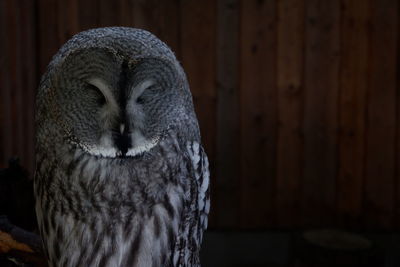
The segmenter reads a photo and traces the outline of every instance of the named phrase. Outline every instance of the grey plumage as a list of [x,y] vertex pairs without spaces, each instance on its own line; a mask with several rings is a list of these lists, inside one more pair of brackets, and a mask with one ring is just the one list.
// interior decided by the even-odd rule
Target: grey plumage
[[152,34],[143,30],[118,27],[91,30],[77,34],[63,46],[53,58],[42,78],[37,97],[36,124],[36,151],[37,159],[35,179],[36,210],[40,229],[50,266],[199,266],[199,252],[203,232],[206,228],[209,209],[209,174],[207,157],[201,145],[199,130],[186,77],[182,68],[169,48]]

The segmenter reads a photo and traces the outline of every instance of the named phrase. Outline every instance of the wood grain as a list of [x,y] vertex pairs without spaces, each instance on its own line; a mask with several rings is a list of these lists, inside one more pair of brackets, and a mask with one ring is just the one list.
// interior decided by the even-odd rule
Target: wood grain
[[2,125],[1,129],[2,135],[2,139],[3,165],[5,165],[8,160],[13,154],[13,144],[14,140],[12,119],[15,114],[12,114],[12,107],[13,103],[11,94],[12,90],[11,84],[16,81],[11,81],[10,61],[14,60],[12,58],[14,51],[13,44],[8,35],[10,30],[15,32],[15,29],[10,28],[10,21],[13,18],[8,9],[12,1],[1,1],[0,16],[0,32],[2,43],[2,53],[0,69],[1,96],[2,102],[0,106],[0,113]]
[[176,0],[139,0],[134,2],[134,23],[135,27],[147,30],[155,34],[159,38],[168,44],[179,57],[180,47],[179,37],[180,27],[179,23],[180,19],[180,9],[181,11],[180,1]]
[[78,4],[78,14],[79,26],[80,30],[87,30],[91,28],[99,27],[100,22],[99,21],[99,1],[95,0],[86,0],[84,1],[79,1]]
[[388,229],[392,228],[394,216],[394,197],[395,189],[394,185],[396,117],[396,95],[398,90],[396,76],[397,72],[397,60],[395,56],[397,52],[397,36],[392,33],[399,31],[397,28],[398,23],[397,19],[398,11],[397,1],[388,0],[376,1],[370,1],[371,19],[371,25],[369,35],[370,39],[369,56],[368,103],[367,110],[366,148],[365,175],[365,187],[364,218],[367,222],[366,227],[373,229],[379,228]]
[[212,172],[212,211],[210,227],[222,229],[262,229],[322,226],[331,226],[354,229],[400,229],[400,154],[399,32],[399,4],[397,0],[367,1],[349,0],[208,0],[200,2],[192,0],[87,0],[83,1],[25,0],[3,0],[0,4],[0,166],[5,166],[12,155],[20,156],[22,164],[34,173],[34,99],[39,80],[51,58],[65,41],[77,32],[95,27],[120,25],[148,29],[170,46],[185,69],[192,90],[205,148],[209,156]]
[[339,123],[340,127],[339,138],[339,158],[337,184],[337,210],[340,224],[350,227],[360,225],[362,212],[363,198],[364,172],[364,154],[366,111],[366,100],[368,68],[368,39],[369,9],[368,5],[359,6],[357,0],[349,1],[342,5],[341,40],[340,92],[339,107]]
[[240,50],[240,140],[241,181],[240,228],[258,228],[275,226],[275,194],[277,122],[276,58],[276,1],[257,1],[253,0],[247,1],[241,1]]
[[38,0],[37,14],[38,14],[37,24],[38,29],[37,33],[38,43],[38,51],[37,51],[39,59],[38,65],[39,67],[39,73],[43,74],[45,70],[53,55],[57,52],[60,47],[58,36],[57,3],[56,1],[48,0]]
[[[8,116],[5,110],[5,104],[0,105],[0,123],[2,127],[0,127],[0,146],[1,148],[0,159],[2,167],[6,165],[6,159],[7,155],[5,146],[8,138],[6,134],[5,123],[8,118],[9,120],[9,114]],[[6,66],[5,68],[6,60],[6,53],[0,53],[0,84],[1,88],[0,93],[0,98],[4,103],[6,98],[5,96],[7,92],[5,84],[7,80],[6,77]],[[5,1],[0,1],[0,39],[3,40],[5,39],[6,20],[5,15]],[[6,42],[0,42],[0,47],[1,51],[6,51]]]
[[97,21],[99,26],[101,27],[105,27],[118,26],[117,22],[118,22],[120,14],[120,1],[98,0],[97,3],[97,12],[98,12],[97,16],[98,20]]
[[36,25],[36,17],[34,12],[31,11],[35,9],[36,1],[26,0],[21,0],[20,3],[27,8],[20,9],[20,20],[19,29],[21,37],[21,44],[20,48],[21,54],[21,64],[17,70],[20,74],[21,80],[21,88],[22,92],[21,96],[23,108],[19,111],[23,118],[23,123],[21,127],[23,134],[22,141],[20,141],[23,145],[23,152],[19,155],[21,158],[21,164],[26,167],[32,178],[34,171],[34,140],[33,136],[34,128],[34,101],[38,84],[36,77],[37,77],[37,62],[35,29]]
[[337,106],[339,86],[338,80],[339,70],[339,30],[340,6],[337,1],[311,0],[307,1],[306,12],[305,55],[305,63],[304,67],[305,75],[304,132],[304,174],[302,186],[302,202],[303,222],[304,226],[313,226],[334,224],[335,197],[337,153]]
[[238,63],[238,55],[239,35],[238,31],[239,15],[239,4],[238,0],[218,0],[217,45],[217,131],[216,174],[214,181],[214,191],[219,192],[215,195],[216,199],[214,208],[217,218],[218,227],[231,229],[235,227],[239,219],[239,210],[237,205],[231,205],[238,202],[240,189],[239,184],[240,169],[239,148],[237,141],[239,138],[239,120]]
[[278,8],[277,43],[277,76],[278,98],[278,119],[279,121],[277,147],[277,186],[276,190],[277,202],[277,224],[283,227],[300,226],[301,196],[301,187],[303,168],[302,164],[303,156],[303,112],[304,98],[303,94],[304,88],[303,72],[304,50],[304,0],[284,0],[279,2]]
[[21,53],[21,43],[19,27],[20,18],[20,14],[15,1],[6,1],[7,17],[7,41],[9,42],[8,49],[8,60],[7,65],[9,78],[9,92],[10,102],[11,122],[9,126],[11,131],[12,147],[12,154],[8,156],[17,156],[23,154],[23,134],[22,123],[23,125],[22,116],[22,109],[21,76],[20,78],[21,72],[17,71],[21,68],[22,61],[20,51]]

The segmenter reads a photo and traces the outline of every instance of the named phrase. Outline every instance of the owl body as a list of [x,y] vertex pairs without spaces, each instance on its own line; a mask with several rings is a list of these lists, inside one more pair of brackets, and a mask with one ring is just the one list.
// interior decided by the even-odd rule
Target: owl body
[[37,148],[37,162],[35,178],[36,211],[40,230],[50,266],[200,266],[199,253],[203,232],[207,225],[207,217],[209,210],[209,177],[207,157],[201,145],[197,121],[193,108],[191,96],[184,72],[167,46],[150,33],[135,29],[114,27],[91,30],[77,35],[64,45],[53,59],[42,79],[37,98]]

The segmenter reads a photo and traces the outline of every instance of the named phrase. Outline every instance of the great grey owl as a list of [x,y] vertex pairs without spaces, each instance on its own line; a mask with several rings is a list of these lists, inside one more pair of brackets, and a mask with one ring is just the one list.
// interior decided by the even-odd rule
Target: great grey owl
[[50,266],[200,266],[199,253],[203,232],[207,226],[207,218],[210,206],[208,160],[200,142],[200,133],[187,80],[183,70],[171,50],[151,33],[143,30],[121,27],[109,27],[89,30],[76,35],[64,45],[53,58],[41,80],[36,101],[36,161],[35,186],[36,210],[40,231]]

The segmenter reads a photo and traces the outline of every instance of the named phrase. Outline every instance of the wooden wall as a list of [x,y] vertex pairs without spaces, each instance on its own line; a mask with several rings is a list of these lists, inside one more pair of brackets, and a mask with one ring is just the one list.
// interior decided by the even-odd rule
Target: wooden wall
[[399,3],[395,0],[204,0],[84,0],[55,1],[51,0],[1,0],[0,8],[0,164],[5,165],[9,156],[18,155],[29,170],[33,171],[33,127],[34,97],[39,78],[52,56],[63,43],[77,32],[94,27],[117,25],[138,27],[150,30],[172,47],[188,74],[202,131],[203,141],[211,161],[212,173],[212,204],[211,227],[221,229],[276,229],[333,226],[355,229],[400,229],[400,161],[399,26]]

